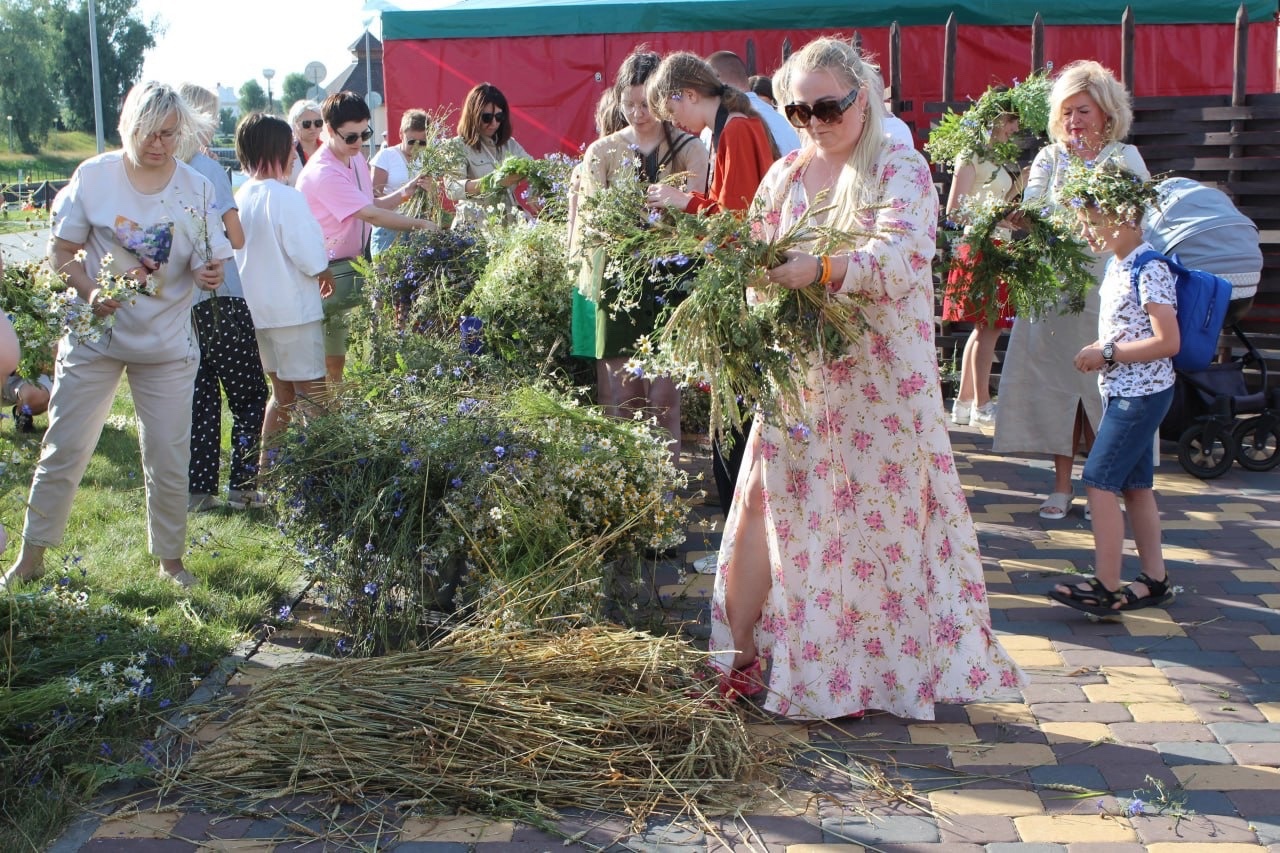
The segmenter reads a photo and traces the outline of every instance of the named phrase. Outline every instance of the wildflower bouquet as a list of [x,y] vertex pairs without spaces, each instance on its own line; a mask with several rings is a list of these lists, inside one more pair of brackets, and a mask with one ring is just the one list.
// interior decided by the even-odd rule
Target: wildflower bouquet
[[[42,374],[50,374],[54,347],[62,332],[62,324],[54,308],[55,298],[68,288],[66,284],[43,263],[7,264],[0,286],[0,308],[8,317],[16,333],[21,349],[21,358],[17,373],[26,380],[34,381]],[[83,303],[77,302],[79,306],[89,307]]]
[[367,272],[366,283],[377,304],[395,305],[401,314],[399,326],[404,327],[406,318],[412,315],[412,327],[420,332],[450,328],[456,324],[462,302],[471,291],[484,268],[487,254],[483,236],[473,228],[434,231],[418,230],[405,233],[402,238],[372,261]]
[[1096,165],[1071,157],[1063,182],[1058,192],[1072,221],[1063,223],[1065,227],[1078,227],[1074,211],[1087,207],[1096,207],[1105,214],[1136,224],[1141,223],[1147,208],[1157,204],[1159,196],[1156,180],[1145,180],[1113,160]]
[[410,173],[417,177],[428,177],[433,179],[433,188],[429,190],[418,189],[402,206],[403,212],[410,216],[440,222],[443,215],[442,193],[438,184],[445,176],[465,172],[466,158],[461,141],[453,135],[450,109],[443,107],[428,113],[425,144],[419,146],[409,166]]
[[481,194],[490,196],[496,204],[507,189],[502,183],[513,175],[528,184],[528,197],[541,208],[540,217],[563,223],[566,218],[568,195],[572,171],[579,161],[559,153],[554,153],[545,158],[537,159],[518,157],[508,157],[492,172],[481,179]]
[[991,134],[997,120],[1003,115],[1017,115],[1021,135],[1042,136],[1047,130],[1049,111],[1049,96],[1052,86],[1051,65],[1047,71],[1035,73],[1021,82],[1015,79],[1013,87],[1000,91],[990,88],[964,112],[957,114],[949,109],[932,131],[924,148],[932,162],[950,170],[961,157],[973,157],[1003,165],[1017,162],[1022,148],[1016,140],[992,141]]
[[827,211],[819,204],[811,216],[770,242],[754,237],[750,223],[731,212],[695,215],[670,210],[638,215],[643,187],[625,181],[594,195],[583,204],[587,227],[583,245],[605,249],[607,279],[617,283],[616,311],[629,311],[637,304],[645,282],[670,277],[672,269],[685,270],[680,292],[674,294],[652,339],[642,338],[627,368],[636,374],[669,374],[683,383],[705,381],[710,389],[710,428],[717,436],[742,426],[743,409],[780,402],[783,409],[798,417],[803,375],[812,366],[839,353],[859,338],[864,327],[856,296],[832,296],[820,285],[794,290],[768,284],[764,273],[786,261],[786,252],[801,248],[822,253],[874,236],[869,232],[845,232],[814,224]]
[[[968,244],[970,251],[965,259],[952,251],[952,265],[963,265],[967,299],[973,304],[985,306],[989,322],[994,322],[999,309],[1001,283],[1005,286],[1007,298],[1017,315],[1029,318],[1054,313],[1078,313],[1084,309],[1086,292],[1095,282],[1092,272],[1093,259],[1076,235],[1077,226],[1070,226],[1035,206],[1023,206],[1016,202],[975,202],[971,196],[955,213],[955,218],[968,224],[965,232],[956,234],[955,245]],[[1021,227],[1013,239],[1001,239],[1012,215]]]

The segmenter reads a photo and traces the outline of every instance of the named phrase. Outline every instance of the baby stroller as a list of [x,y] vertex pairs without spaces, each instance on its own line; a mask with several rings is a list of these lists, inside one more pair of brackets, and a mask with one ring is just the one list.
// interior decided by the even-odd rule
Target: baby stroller
[[[1237,324],[1252,306],[1263,264],[1256,224],[1238,211],[1225,193],[1187,178],[1170,178],[1158,184],[1158,204],[1147,209],[1144,225],[1147,240],[1162,254],[1177,255],[1185,267],[1210,271],[1232,283],[1232,297],[1224,324],[1242,344],[1244,352],[1228,361],[1212,364],[1203,371],[1178,371],[1174,400],[1159,432],[1164,440],[1177,441],[1179,462],[1188,473],[1205,480],[1223,475],[1236,460],[1249,471],[1268,471],[1280,464],[1280,387],[1268,393],[1267,364]],[[1246,370],[1256,371],[1248,380]]]

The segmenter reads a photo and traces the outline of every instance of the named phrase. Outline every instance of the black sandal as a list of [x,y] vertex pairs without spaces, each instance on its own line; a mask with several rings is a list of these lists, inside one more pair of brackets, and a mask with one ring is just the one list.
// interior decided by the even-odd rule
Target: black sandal
[[[1140,573],[1130,584],[1125,586],[1118,594],[1123,601],[1117,611],[1132,611],[1157,606],[1163,606],[1173,601],[1174,595],[1171,589],[1168,576],[1162,581],[1155,581],[1144,573]],[[1140,597],[1132,589],[1132,583],[1142,583],[1147,589],[1147,594]]]
[[1096,576],[1088,579],[1089,590],[1081,589],[1075,584],[1066,585],[1069,591],[1065,593],[1053,588],[1046,593],[1049,598],[1083,612],[1098,616],[1113,615],[1118,612],[1113,606],[1121,600],[1121,592],[1108,590]]

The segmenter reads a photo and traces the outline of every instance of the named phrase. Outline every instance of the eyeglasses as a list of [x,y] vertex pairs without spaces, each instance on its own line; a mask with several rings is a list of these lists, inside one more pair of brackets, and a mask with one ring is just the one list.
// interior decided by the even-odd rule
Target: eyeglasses
[[299,121],[299,126],[303,129],[310,129],[314,127],[317,130],[322,128],[323,124],[323,119],[316,119],[314,120],[303,120]]
[[426,139],[420,139],[406,138],[404,141],[406,145],[411,147],[418,146],[424,146],[428,143]]
[[341,137],[344,143],[348,145],[353,145],[359,140],[363,142],[371,139],[374,134],[373,129],[367,128],[363,132],[346,134]]
[[494,122],[502,122],[506,116],[506,112],[482,112],[480,115],[481,122],[486,124]]
[[842,99],[838,101],[833,98],[827,98],[821,99],[811,106],[803,103],[790,103],[784,106],[784,111],[787,119],[795,128],[807,128],[811,119],[816,117],[822,124],[832,124],[839,120],[845,111],[849,109],[856,100],[860,90],[855,88]]
[[173,142],[176,138],[179,130],[175,129],[167,129],[153,132],[146,135],[143,139],[143,144],[149,144],[157,140],[167,143]]

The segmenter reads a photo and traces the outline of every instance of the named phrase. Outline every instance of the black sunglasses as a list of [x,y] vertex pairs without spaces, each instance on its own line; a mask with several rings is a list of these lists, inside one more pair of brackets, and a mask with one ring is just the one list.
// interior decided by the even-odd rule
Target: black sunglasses
[[416,146],[425,146],[428,140],[422,139],[405,138],[405,144],[411,147]]
[[357,140],[364,141],[368,141],[374,135],[374,131],[370,128],[366,128],[362,133],[350,133],[341,137],[345,144],[350,145],[355,144]]
[[303,120],[299,121],[299,126],[303,129],[310,129],[313,127],[317,129],[321,129],[323,125],[323,119],[316,119],[314,120]]
[[822,124],[831,124],[837,121],[849,108],[856,100],[860,90],[855,87],[851,92],[838,102],[833,98],[820,100],[811,106],[803,103],[790,103],[785,105],[784,110],[787,119],[796,128],[806,128],[810,123],[810,119],[816,117]]
[[482,123],[501,122],[505,119],[506,113],[504,112],[482,112],[480,116]]

